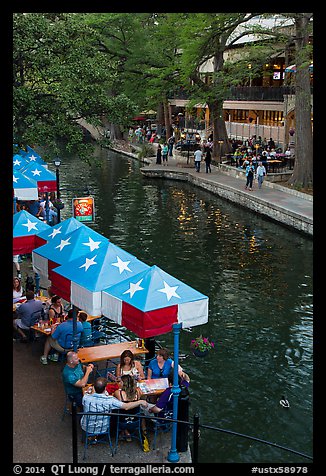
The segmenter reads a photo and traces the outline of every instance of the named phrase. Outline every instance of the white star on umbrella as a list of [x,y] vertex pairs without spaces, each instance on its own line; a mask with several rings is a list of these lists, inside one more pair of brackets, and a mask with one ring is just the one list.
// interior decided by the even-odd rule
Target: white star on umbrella
[[59,245],[54,248],[59,248],[59,249],[61,252],[63,248],[68,245],[71,245],[70,241],[69,243],[70,238],[70,237],[66,240],[64,240],[62,239]]
[[116,263],[112,263],[112,266],[115,266],[119,268],[120,275],[124,270],[132,272],[131,271],[128,266],[128,263],[129,265],[130,261],[125,261],[127,262],[122,261],[118,255],[117,257],[117,261]]
[[37,169],[34,170],[32,170],[33,177],[34,176],[40,176],[41,173],[42,172]]
[[21,163],[22,162],[17,159],[15,159],[15,161],[13,163],[14,166],[17,165],[19,166]]
[[18,182],[19,178],[14,176],[13,174],[13,182],[16,183]]
[[165,293],[168,301],[170,301],[171,297],[173,296],[177,298],[181,298],[180,297],[176,292],[176,289],[180,286],[176,286],[172,287],[168,285],[165,281],[163,281],[164,283],[164,288],[163,288],[157,291],[160,292]]
[[33,229],[37,231],[38,230],[37,227],[37,223],[39,222],[31,222],[30,219],[27,219],[27,223],[23,224],[22,225],[22,226],[26,226],[28,230],[29,233],[32,229]]
[[95,256],[90,259],[88,258],[87,257],[85,263],[78,268],[82,268],[84,267],[85,269],[85,273],[91,265],[93,265],[98,264],[94,261],[97,255],[95,255]]
[[51,237],[52,239],[58,234],[62,233],[61,230],[62,227],[60,227],[56,229],[53,229],[52,233],[49,235],[49,239]]
[[36,161],[37,157],[32,154],[33,155],[27,157],[31,160],[29,161]]
[[101,241],[95,241],[91,239],[93,238],[89,237],[89,242],[87,243],[83,243],[83,245],[88,246],[90,247],[90,251],[94,251],[94,249],[98,249],[100,244],[101,244]]
[[142,279],[135,283],[130,283],[130,286],[128,290],[123,293],[124,294],[130,294],[130,298],[132,298],[136,291],[139,291],[145,289],[141,287],[140,284],[141,283],[143,279]]

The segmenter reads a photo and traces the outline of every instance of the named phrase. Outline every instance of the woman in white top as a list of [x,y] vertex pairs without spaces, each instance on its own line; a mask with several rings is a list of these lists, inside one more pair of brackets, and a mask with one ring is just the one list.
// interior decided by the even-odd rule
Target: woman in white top
[[13,300],[16,300],[23,297],[23,290],[22,286],[21,281],[18,277],[14,277],[13,280]]
[[143,368],[140,362],[134,359],[133,353],[129,349],[122,352],[120,358],[120,362],[117,366],[116,373],[116,377],[120,378],[123,375],[130,375],[137,379],[145,379]]

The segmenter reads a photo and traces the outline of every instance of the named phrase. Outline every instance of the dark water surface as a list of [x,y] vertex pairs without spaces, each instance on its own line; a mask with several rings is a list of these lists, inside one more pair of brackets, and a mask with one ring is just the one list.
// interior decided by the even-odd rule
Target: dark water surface
[[[312,456],[312,402],[313,334],[312,241],[308,238],[269,221],[206,192],[184,183],[164,180],[152,180],[141,177],[138,162],[107,150],[99,150],[96,155],[100,160],[100,166],[90,168],[76,159],[66,159],[60,169],[61,194],[66,206],[62,213],[63,219],[71,216],[71,200],[73,196],[84,196],[87,189],[95,198],[96,222],[92,227],[116,244],[150,265],[156,265],[209,297],[209,321],[206,325],[194,327],[191,332],[182,331],[180,337],[180,353],[188,355],[181,363],[191,378],[191,419],[194,411],[199,411],[200,423],[234,431],[270,441]],[[251,440],[203,429],[200,436],[199,462],[308,463],[307,459]],[[190,340],[202,333],[216,341],[216,349],[202,359],[194,357],[190,351]],[[161,335],[158,340],[172,350],[173,342],[172,335]],[[283,408],[279,402],[284,394],[290,402],[290,409]]]

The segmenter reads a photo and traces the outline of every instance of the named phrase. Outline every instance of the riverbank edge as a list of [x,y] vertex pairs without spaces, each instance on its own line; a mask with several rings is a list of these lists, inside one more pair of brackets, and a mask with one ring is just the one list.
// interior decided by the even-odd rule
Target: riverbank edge
[[[222,198],[260,214],[286,226],[301,232],[311,237],[313,236],[313,219],[310,218],[280,206],[261,197],[249,195],[241,190],[220,182],[216,183],[208,178],[194,176],[185,169],[184,169],[177,163],[178,169],[175,167],[168,167],[164,169],[158,169],[145,167],[140,170],[142,174],[150,178],[166,178],[172,180],[186,181],[190,183],[206,190]],[[283,187],[277,184],[265,181],[264,186],[281,191],[305,200],[309,202],[313,202],[313,197],[307,194]],[[151,157],[140,160],[137,154],[114,147],[110,147],[110,150],[120,153],[140,161],[146,165],[152,165],[156,157]],[[238,179],[243,175],[243,171],[237,170],[233,171],[234,168],[223,165],[218,168],[220,174],[232,176]]]

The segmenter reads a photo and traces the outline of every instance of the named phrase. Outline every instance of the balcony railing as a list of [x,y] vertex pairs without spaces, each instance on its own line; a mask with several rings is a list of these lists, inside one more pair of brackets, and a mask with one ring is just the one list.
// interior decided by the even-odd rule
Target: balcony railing
[[[228,94],[226,95],[225,100],[259,101],[272,101],[283,102],[286,95],[291,95],[295,94],[295,86],[268,87],[252,86],[251,87],[247,86],[239,87],[231,87]],[[174,91],[169,94],[169,99],[189,99],[190,94],[183,90],[178,91]],[[313,89],[311,86],[311,94],[313,94]]]
[[295,88],[292,86],[270,87],[265,87],[254,86],[250,87],[231,87],[229,93],[225,99],[228,100],[235,100],[258,101],[273,101],[284,102],[284,95],[290,95],[295,94]]

